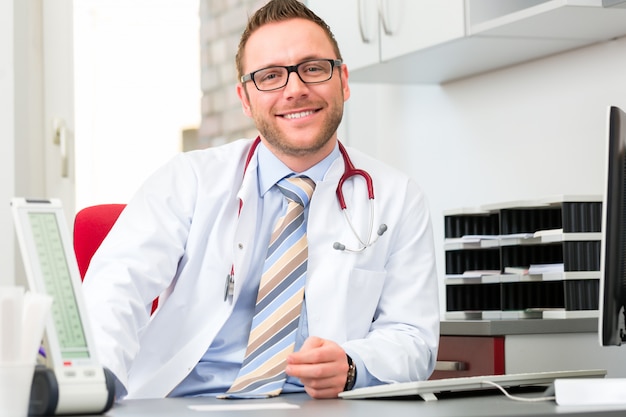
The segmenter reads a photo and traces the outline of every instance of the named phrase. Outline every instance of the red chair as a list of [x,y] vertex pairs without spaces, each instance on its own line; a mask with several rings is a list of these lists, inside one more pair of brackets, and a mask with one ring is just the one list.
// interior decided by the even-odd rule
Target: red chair
[[[77,213],[75,217],[73,235],[73,244],[81,279],[84,279],[92,257],[116,221],[126,205],[124,204],[101,204],[84,208]],[[155,299],[152,308],[152,313],[156,310],[158,303],[158,299]]]
[[81,277],[83,280],[89,265],[92,257],[118,218],[126,204],[103,204],[84,208],[77,213],[74,223],[73,239],[74,249]]

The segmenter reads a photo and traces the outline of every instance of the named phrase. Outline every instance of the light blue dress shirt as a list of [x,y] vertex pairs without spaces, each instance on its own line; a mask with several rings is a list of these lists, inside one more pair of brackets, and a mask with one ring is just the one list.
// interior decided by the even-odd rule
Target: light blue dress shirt
[[[244,280],[236,284],[241,286],[241,292],[231,315],[217,335],[213,342],[194,369],[169,395],[171,397],[213,395],[224,393],[229,388],[239,372],[244,357],[259,284],[267,247],[273,226],[287,204],[282,194],[274,185],[278,181],[292,172],[261,143],[256,154],[258,159],[258,175],[259,179],[258,200],[259,213],[256,228],[256,240],[249,277],[234,276],[236,280]],[[341,156],[337,145],[329,156],[308,170],[300,174],[305,175],[317,182],[321,181],[334,160]],[[306,307],[304,304],[296,337],[295,351],[299,349],[308,335],[306,315]],[[299,379],[289,377],[282,392],[301,392],[305,389]],[[359,360],[352,355],[351,356],[359,367]],[[360,380],[365,376],[358,375]],[[195,320],[199,318],[189,318]]]

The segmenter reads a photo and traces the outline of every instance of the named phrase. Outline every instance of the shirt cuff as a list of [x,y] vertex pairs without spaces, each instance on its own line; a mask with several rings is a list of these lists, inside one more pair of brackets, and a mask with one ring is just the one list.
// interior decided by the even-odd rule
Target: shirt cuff
[[365,366],[362,360],[358,354],[352,350],[348,349],[344,349],[346,353],[351,357],[356,367],[357,375],[356,381],[353,389],[384,384],[384,383],[371,375]]

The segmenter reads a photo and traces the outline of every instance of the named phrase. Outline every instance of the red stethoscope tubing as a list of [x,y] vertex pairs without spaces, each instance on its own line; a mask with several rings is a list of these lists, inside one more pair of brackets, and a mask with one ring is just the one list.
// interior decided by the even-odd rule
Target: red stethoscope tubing
[[341,142],[338,142],[339,149],[344,161],[344,172],[339,180],[336,193],[339,204],[342,210],[347,209],[342,190],[343,185],[346,180],[354,176],[360,176],[365,180],[368,192],[368,196],[370,200],[374,200],[374,193],[372,179],[370,175],[364,170],[355,168],[345,148]]
[[[345,148],[342,143],[338,141],[338,146],[344,162],[344,173],[339,179],[336,191],[337,199],[341,209],[344,210],[347,208],[342,189],[345,181],[350,178],[356,176],[360,176],[365,180],[368,192],[368,196],[370,200],[374,200],[374,192],[372,178],[365,170],[355,168]],[[253,143],[247,155],[244,167],[244,174],[247,169],[256,149],[261,141],[258,136]],[[242,201],[240,204],[239,210],[241,210]]]

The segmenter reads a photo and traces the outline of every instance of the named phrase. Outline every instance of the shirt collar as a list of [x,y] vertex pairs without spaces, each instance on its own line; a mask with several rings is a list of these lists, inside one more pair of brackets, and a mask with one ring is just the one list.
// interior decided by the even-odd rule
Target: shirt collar
[[[281,179],[293,173],[285,164],[281,161],[261,142],[258,147],[257,158],[257,169],[259,181],[259,194],[262,198],[268,190]],[[297,175],[305,175],[315,181],[316,183],[322,180],[335,159],[341,155],[337,143],[332,151],[327,157],[312,167]]]

